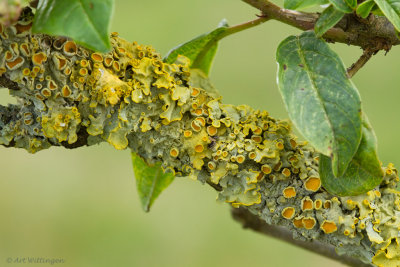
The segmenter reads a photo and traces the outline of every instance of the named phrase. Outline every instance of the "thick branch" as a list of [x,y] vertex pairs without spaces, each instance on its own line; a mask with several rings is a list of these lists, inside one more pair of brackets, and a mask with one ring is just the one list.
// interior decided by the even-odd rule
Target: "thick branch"
[[[393,26],[385,17],[371,16],[369,20],[362,22],[353,14],[349,14],[344,17],[335,27],[327,31],[323,37],[329,41],[343,43],[351,45],[359,46],[363,48],[372,48],[375,50],[389,50],[391,46],[400,44],[400,40],[396,37],[396,32]],[[281,8],[266,0],[241,0],[260,10],[263,14],[265,16],[271,19],[274,19],[302,30],[309,30],[313,29],[319,15],[315,13],[298,12]]]
[[363,263],[363,262],[357,259],[343,255],[339,256],[336,252],[334,247],[328,244],[319,242],[315,240],[309,241],[304,241],[297,239],[293,239],[293,233],[286,228],[280,226],[267,224],[266,222],[259,217],[251,213],[248,209],[242,207],[240,208],[232,208],[231,212],[234,219],[243,225],[243,228],[247,229],[247,228],[266,235],[284,241],[301,248],[306,250],[345,264],[349,266],[358,267],[368,267],[373,265]]
[[288,122],[274,119],[264,111],[257,111],[247,106],[235,106],[222,104],[218,95],[204,74],[189,68],[189,60],[180,56],[174,64],[165,64],[154,49],[124,40],[114,34],[111,39],[113,51],[106,54],[93,53],[64,38],[41,35],[32,36],[28,31],[25,36],[15,35],[15,31],[7,28],[8,39],[2,39],[1,47],[3,51],[12,50],[13,44],[30,43],[35,55],[41,55],[40,61],[30,53],[15,55],[5,74],[18,84],[19,90],[13,90],[11,94],[20,98],[17,105],[0,106],[0,144],[9,147],[23,148],[32,153],[54,146],[62,146],[70,148],[107,142],[120,150],[128,148],[137,153],[149,163],[162,160],[162,168],[179,176],[188,176],[211,185],[218,191],[218,200],[230,203],[235,207],[244,206],[269,224],[285,227],[292,233],[295,239],[314,240],[335,246],[340,254],[346,254],[378,265],[390,258],[393,265],[398,263],[400,256],[397,240],[400,223],[399,193],[395,190],[398,179],[396,170],[390,165],[383,169],[385,175],[379,187],[365,194],[352,197],[340,197],[329,194],[322,188],[318,172],[318,153],[305,143],[296,141]]

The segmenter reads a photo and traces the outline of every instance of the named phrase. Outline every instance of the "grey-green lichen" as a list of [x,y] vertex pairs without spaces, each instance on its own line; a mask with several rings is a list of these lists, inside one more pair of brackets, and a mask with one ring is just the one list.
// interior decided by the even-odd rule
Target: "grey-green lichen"
[[110,37],[114,49],[107,54],[99,54],[85,49],[65,38],[30,33],[30,21],[21,20],[8,28],[0,26],[0,74],[16,83],[20,89],[9,91],[20,100],[18,104],[0,108],[0,144],[25,149],[32,153],[54,146],[71,146],[82,141],[86,144],[91,145],[106,141],[118,149],[130,148],[149,162],[161,161],[164,171],[214,184],[221,189],[217,199],[230,203],[234,207],[245,206],[268,223],[285,226],[291,230],[296,238],[307,240],[317,239],[335,246],[338,253],[345,253],[380,266],[400,266],[400,197],[395,188],[398,181],[397,171],[391,165],[383,168],[385,176],[380,186],[365,194],[352,197],[336,197],[326,192],[322,187],[318,172],[318,154],[304,142],[297,141],[288,122],[272,119],[267,112],[254,110],[247,106],[235,106],[222,104],[218,96],[198,73],[188,68],[189,62],[185,57],[181,57],[173,64],[165,64],[153,48],[125,41],[115,33]]

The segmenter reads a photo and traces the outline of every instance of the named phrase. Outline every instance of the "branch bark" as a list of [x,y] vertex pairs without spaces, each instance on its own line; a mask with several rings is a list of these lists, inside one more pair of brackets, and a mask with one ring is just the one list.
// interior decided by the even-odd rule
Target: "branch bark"
[[244,229],[250,229],[259,233],[275,238],[311,252],[321,255],[346,265],[354,267],[370,267],[374,265],[372,265],[363,263],[363,262],[355,258],[344,255],[339,256],[336,252],[334,246],[314,240],[308,241],[304,241],[297,239],[293,239],[293,233],[286,228],[276,225],[269,225],[263,220],[259,217],[253,214],[246,208],[241,207],[239,208],[232,208],[231,211],[232,217],[237,221],[242,224]]
[[[343,43],[350,45],[358,46],[364,49],[369,48],[376,51],[383,50],[388,51],[392,46],[399,45],[400,41],[397,37],[395,29],[391,23],[384,17],[374,16],[370,16],[369,20],[360,21],[354,14],[348,14],[333,28],[327,31],[323,36],[327,41]],[[320,14],[294,11],[281,8],[266,0],[241,0],[244,2],[260,10],[265,17],[279,21],[305,31],[313,29]]]

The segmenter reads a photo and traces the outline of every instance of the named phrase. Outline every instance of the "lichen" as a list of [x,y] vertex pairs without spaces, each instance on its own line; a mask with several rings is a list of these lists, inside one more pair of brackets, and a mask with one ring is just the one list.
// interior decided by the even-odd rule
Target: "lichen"
[[339,253],[345,253],[380,266],[398,266],[400,257],[400,193],[395,190],[398,179],[397,172],[392,165],[383,168],[385,176],[380,186],[362,195],[350,197],[337,197],[325,192],[318,174],[318,154],[305,142],[298,141],[291,131],[290,122],[273,119],[266,111],[258,111],[244,105],[238,106],[222,104],[221,99],[212,86],[198,70],[190,70],[188,58],[180,56],[174,64],[163,63],[159,54],[151,47],[125,41],[114,32],[111,37],[113,50],[106,54],[101,54],[84,49],[65,37],[52,37],[41,34],[32,35],[29,31],[30,21],[19,21],[20,25],[26,25],[23,33],[16,34],[18,25],[0,28],[1,49],[0,60],[0,73],[18,84],[20,90],[10,90],[11,94],[19,99],[19,104],[0,108],[0,145],[23,148],[32,153],[57,145],[74,145],[81,136],[88,145],[105,141],[119,149],[129,148],[151,163],[162,160],[162,168],[179,176],[185,176],[215,185],[222,190],[218,193],[218,200],[230,203],[234,207],[244,206],[271,224],[282,225],[290,229],[296,238],[304,240],[316,239],[334,245]]

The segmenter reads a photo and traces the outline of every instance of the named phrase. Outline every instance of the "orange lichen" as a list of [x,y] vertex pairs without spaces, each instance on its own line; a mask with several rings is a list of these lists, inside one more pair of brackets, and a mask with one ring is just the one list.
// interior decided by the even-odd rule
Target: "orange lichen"
[[337,231],[337,227],[335,223],[333,221],[329,221],[325,220],[322,224],[320,228],[327,234],[333,233],[333,232]]
[[184,136],[187,137],[187,138],[192,136],[192,131],[188,130],[185,130],[184,132]]
[[8,69],[13,70],[14,70],[22,66],[24,62],[24,59],[22,57],[18,57],[13,61],[6,62],[6,65]]
[[60,54],[57,54],[53,55],[53,61],[55,64],[57,69],[62,70],[67,66],[67,61],[65,57]]
[[27,32],[31,29],[32,25],[32,22],[18,22],[18,23],[14,25],[16,30],[16,34],[18,35],[22,33]]
[[294,217],[295,213],[295,209],[292,207],[287,207],[283,209],[281,215],[282,213],[282,216],[286,219],[292,219]]
[[195,119],[198,123],[199,121],[199,123],[201,126],[205,126],[205,122],[206,124],[204,117],[199,117]]
[[92,53],[91,55],[91,59],[95,62],[101,62],[99,63],[103,62],[103,56],[99,53]]
[[331,206],[331,201],[329,200],[325,200],[324,205],[324,209],[329,209]]
[[259,173],[257,177],[257,181],[260,181],[265,177],[264,173],[260,172]]
[[201,130],[201,126],[198,125],[197,121],[193,120],[191,124],[191,128],[196,132],[202,131]]
[[209,161],[207,165],[210,170],[214,170],[216,166],[216,163],[212,161],[210,161],[210,163]]
[[68,76],[69,75],[71,74],[72,70],[68,67],[67,66],[64,70],[64,74]]
[[176,148],[171,148],[170,153],[171,156],[173,157],[177,157],[179,154],[179,150]]
[[264,174],[268,174],[271,173],[272,169],[269,165],[265,164],[261,166],[261,170]]
[[48,97],[52,96],[51,95],[51,91],[49,89],[45,88],[41,91],[41,92],[43,96]]
[[71,56],[75,55],[77,52],[77,44],[76,46],[75,42],[71,41],[66,41],[64,45],[63,50],[66,55]]
[[302,219],[302,221],[304,228],[308,229],[309,230],[313,228],[316,224],[316,220],[312,217],[306,217]]
[[80,62],[80,66],[83,68],[85,68],[89,66],[89,61],[82,59]]
[[41,52],[33,54],[32,58],[32,62],[36,65],[40,65],[47,60],[47,56],[44,52]]
[[64,85],[62,89],[62,93],[63,97],[69,97],[71,94],[71,90],[68,85]]
[[282,171],[282,174],[286,177],[290,177],[291,173],[289,169],[288,168],[284,168]]
[[293,219],[293,225],[297,228],[302,228],[304,227],[303,222],[303,216],[300,216]]
[[308,196],[304,198],[303,198],[301,202],[301,208],[303,211],[312,210],[313,208],[313,202]]
[[294,139],[290,139],[290,143],[292,147],[292,148],[296,148],[297,147],[297,143]]
[[28,76],[30,73],[30,69],[26,68],[24,68],[22,72],[22,73],[24,76]]
[[199,95],[200,91],[200,90],[196,88],[192,88],[191,96],[193,97],[197,97]]
[[261,135],[262,133],[262,129],[260,127],[256,127],[253,132],[253,133],[257,135]]
[[216,128],[213,126],[208,126],[207,129],[207,133],[211,136],[213,136],[217,134],[217,128]]
[[316,210],[317,210],[321,209],[322,205],[322,200],[318,199],[316,201],[315,199],[314,206]]
[[114,71],[119,72],[120,70],[120,66],[119,62],[115,61],[112,63],[112,67]]
[[203,110],[201,109],[198,109],[194,110],[193,114],[199,116],[201,116],[203,114]]
[[283,196],[286,198],[292,198],[296,196],[296,191],[294,187],[288,187],[284,189],[283,192]]
[[111,66],[113,62],[113,58],[109,57],[105,57],[104,60],[104,65],[108,67],[110,67]]
[[20,49],[22,53],[24,56],[29,57],[31,53],[30,54],[30,50],[29,47],[27,43],[23,43],[20,45]]
[[236,157],[236,161],[241,164],[242,163],[245,161],[245,157],[243,155],[239,155]]
[[204,146],[200,144],[195,146],[195,150],[198,154],[199,153],[203,152],[204,148]]
[[261,136],[253,135],[251,139],[256,143],[261,143],[262,141],[262,137]]
[[81,68],[79,71],[79,75],[84,76],[86,76],[88,74],[88,70],[85,68]]
[[282,142],[278,142],[277,141],[276,146],[279,150],[283,150],[284,148],[284,146]]
[[316,177],[309,177],[305,182],[304,184],[306,189],[310,191],[315,192],[321,187],[321,182],[320,178]]
[[256,153],[254,152],[250,152],[249,154],[249,158],[253,160],[254,159],[256,158]]

